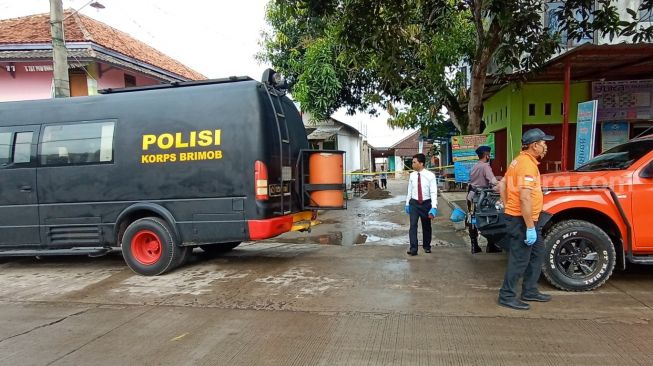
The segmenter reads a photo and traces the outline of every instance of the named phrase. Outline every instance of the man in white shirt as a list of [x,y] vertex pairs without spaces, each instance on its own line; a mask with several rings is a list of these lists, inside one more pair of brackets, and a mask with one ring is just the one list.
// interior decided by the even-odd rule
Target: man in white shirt
[[437,189],[436,178],[434,174],[424,168],[426,159],[425,155],[420,153],[413,156],[412,163],[412,167],[415,171],[410,174],[409,178],[405,209],[406,213],[410,214],[410,228],[409,233],[410,247],[407,253],[412,256],[417,255],[418,246],[417,233],[418,220],[422,222],[423,240],[423,246],[425,253],[431,253],[431,240],[432,232],[430,220],[437,214]]

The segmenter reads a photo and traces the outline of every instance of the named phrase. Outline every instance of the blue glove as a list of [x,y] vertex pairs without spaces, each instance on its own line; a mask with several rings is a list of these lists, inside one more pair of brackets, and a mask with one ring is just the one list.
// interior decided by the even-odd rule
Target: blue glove
[[431,208],[428,213],[429,217],[432,218],[436,216],[437,214],[437,209],[435,208]]
[[411,206],[407,205],[405,207],[405,212],[408,214],[410,214],[410,207]]
[[527,245],[531,246],[532,245],[536,242],[537,238],[537,233],[535,227],[531,228],[527,228],[526,234],[526,238],[524,241]]

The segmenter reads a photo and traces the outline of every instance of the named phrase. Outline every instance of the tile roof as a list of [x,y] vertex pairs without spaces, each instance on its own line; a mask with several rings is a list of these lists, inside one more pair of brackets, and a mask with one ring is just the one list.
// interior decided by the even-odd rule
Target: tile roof
[[[187,67],[181,63],[125,33],[98,21],[67,9],[64,13],[64,31],[66,42],[91,42],[111,50],[115,51],[132,58],[178,75],[190,80],[202,80],[207,78],[203,75]],[[51,44],[50,19],[50,14],[38,14],[24,17],[0,20],[0,44]]]

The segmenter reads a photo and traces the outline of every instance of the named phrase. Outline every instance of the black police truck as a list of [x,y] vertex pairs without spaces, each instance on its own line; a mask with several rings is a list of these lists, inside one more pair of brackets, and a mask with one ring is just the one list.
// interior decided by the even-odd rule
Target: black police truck
[[[272,70],[266,70],[263,82],[241,77],[101,91],[103,95],[84,97],[0,103],[0,256],[101,255],[119,247],[129,267],[141,275],[158,275],[181,265],[195,246],[213,252],[228,251],[244,241],[269,238],[291,230],[294,223],[310,221],[315,205],[310,202],[306,176],[308,143],[301,117],[294,105],[275,84]],[[334,184],[315,188],[343,189],[342,185]]]

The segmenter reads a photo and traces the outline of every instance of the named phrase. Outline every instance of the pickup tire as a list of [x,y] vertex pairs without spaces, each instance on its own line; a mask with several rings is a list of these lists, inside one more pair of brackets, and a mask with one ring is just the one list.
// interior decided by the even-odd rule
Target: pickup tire
[[122,239],[122,249],[123,257],[128,266],[136,273],[147,276],[153,276],[162,274],[180,265],[184,257],[187,253],[188,248],[182,248],[177,245],[175,238],[168,224],[163,220],[157,217],[145,217],[132,222],[126,229]]
[[218,243],[214,244],[200,245],[200,248],[206,253],[210,255],[215,255],[222,254],[228,252],[232,250],[241,244],[241,242],[231,242],[229,243]]
[[613,272],[616,261],[615,249],[611,239],[601,228],[589,222],[581,220],[565,220],[556,224],[544,235],[545,255],[543,266],[543,273],[550,283],[557,288],[568,291],[588,291],[599,287],[605,283]]

